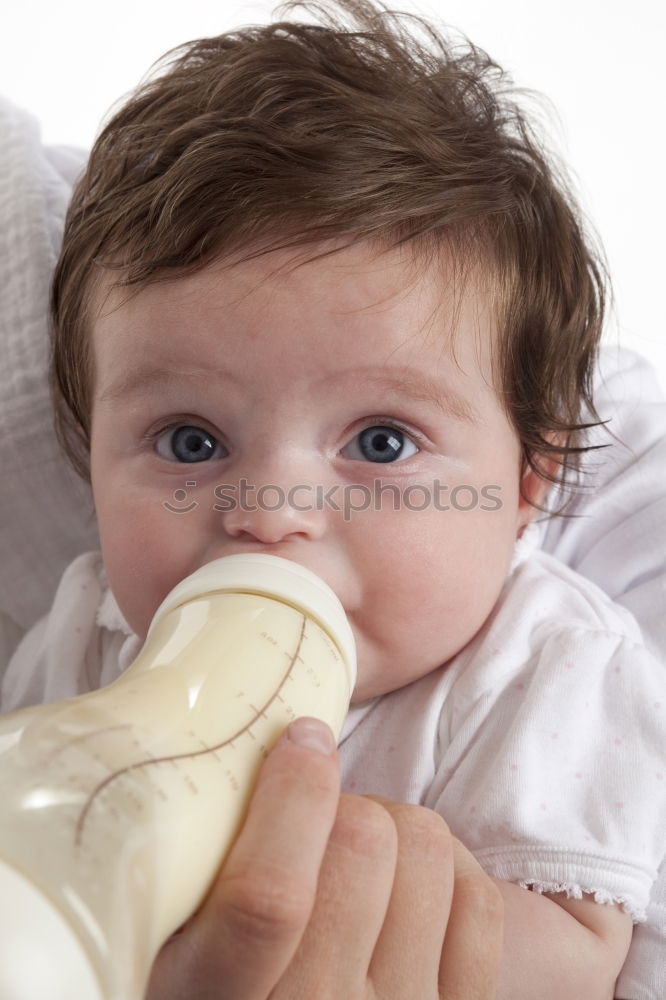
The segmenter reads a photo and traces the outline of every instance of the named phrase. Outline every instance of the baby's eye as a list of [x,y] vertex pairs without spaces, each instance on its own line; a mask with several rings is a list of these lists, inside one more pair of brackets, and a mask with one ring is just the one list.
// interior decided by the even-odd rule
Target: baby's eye
[[379,463],[387,463],[411,457],[419,450],[405,432],[391,426],[373,425],[360,432],[345,448],[342,453],[345,457]]
[[228,454],[227,450],[217,441],[215,437],[203,428],[189,425],[166,428],[156,439],[156,449],[159,455],[167,460],[185,463],[196,463],[224,457]]

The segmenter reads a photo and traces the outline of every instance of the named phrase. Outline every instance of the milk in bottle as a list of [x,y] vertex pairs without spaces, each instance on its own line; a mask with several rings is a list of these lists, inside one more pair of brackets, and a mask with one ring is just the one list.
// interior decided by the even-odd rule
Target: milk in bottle
[[351,630],[337,597],[318,577],[289,560],[261,554],[228,556],[208,564],[180,583],[158,608],[139,656],[120,678],[102,690],[61,702],[22,710],[0,718],[0,1000],[142,1000],[153,961],[164,941],[191,915],[203,899],[241,823],[260,764],[283,729],[297,716],[315,716],[327,722],[339,737],[355,681],[355,651]]

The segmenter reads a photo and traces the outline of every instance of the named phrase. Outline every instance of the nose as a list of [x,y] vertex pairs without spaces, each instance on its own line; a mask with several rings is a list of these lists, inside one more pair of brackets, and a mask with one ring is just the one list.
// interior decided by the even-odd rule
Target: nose
[[229,537],[243,541],[255,541],[267,546],[298,539],[318,540],[325,532],[326,518],[322,494],[313,483],[285,486],[274,483],[257,486],[242,479],[237,488],[227,495],[221,515],[223,528]]

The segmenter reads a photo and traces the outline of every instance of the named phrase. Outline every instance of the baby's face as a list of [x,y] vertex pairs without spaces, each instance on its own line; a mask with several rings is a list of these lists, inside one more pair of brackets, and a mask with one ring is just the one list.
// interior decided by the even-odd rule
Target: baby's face
[[519,498],[520,446],[491,384],[489,350],[492,330],[484,299],[470,287],[461,301],[455,300],[442,277],[424,269],[417,280],[404,251],[379,256],[357,246],[303,267],[273,272],[290,257],[282,251],[233,267],[217,264],[192,277],[150,286],[134,297],[113,293],[93,327],[95,375],[91,453],[92,481],[104,558],[113,592],[131,627],[143,638],[160,602],[178,581],[212,559],[238,552],[267,552],[291,559],[320,575],[340,597],[356,637],[360,670],[355,701],[398,688],[442,665],[464,647],[486,620],[504,581],[518,529],[529,519],[530,508]]

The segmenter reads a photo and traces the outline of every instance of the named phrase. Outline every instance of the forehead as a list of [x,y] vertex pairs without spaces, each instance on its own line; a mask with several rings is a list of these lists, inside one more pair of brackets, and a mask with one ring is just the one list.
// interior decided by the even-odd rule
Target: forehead
[[157,351],[173,364],[218,342],[223,351],[225,339],[242,333],[245,342],[257,342],[274,332],[316,349],[319,366],[336,361],[341,351],[353,352],[358,345],[375,350],[378,365],[392,355],[410,361],[452,355],[463,370],[479,369],[490,379],[495,324],[491,312],[491,297],[483,286],[478,268],[464,267],[449,254],[439,253],[426,259],[408,246],[387,250],[365,243],[343,248],[329,243],[300,250],[281,250],[244,260],[224,259],[193,274],[157,281],[138,289],[113,288],[108,280],[98,289],[93,330],[95,370],[129,366]]

